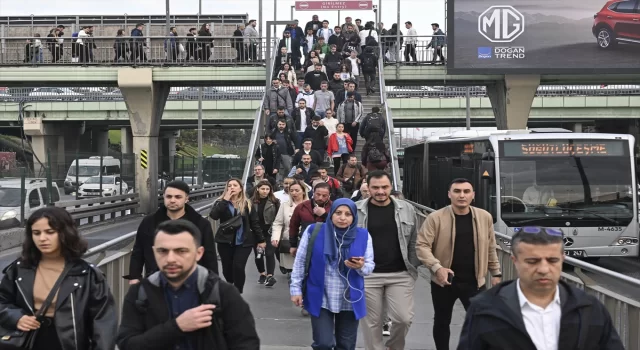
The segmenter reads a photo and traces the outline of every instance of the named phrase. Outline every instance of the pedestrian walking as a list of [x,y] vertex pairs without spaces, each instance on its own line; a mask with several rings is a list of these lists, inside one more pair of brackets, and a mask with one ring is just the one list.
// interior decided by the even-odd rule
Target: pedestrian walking
[[496,245],[492,215],[485,210],[471,206],[475,193],[469,180],[460,177],[450,183],[448,194],[452,204],[429,215],[418,233],[416,248],[419,259],[431,272],[431,292],[434,310],[433,336],[437,350],[449,350],[450,325],[454,304],[459,298],[466,311],[469,307],[471,298],[486,289],[485,283],[487,271],[491,272],[492,277],[491,281],[492,285],[498,284],[502,276],[496,250]]
[[313,335],[313,343],[311,347],[316,350],[333,349],[355,349],[359,321],[368,313],[365,303],[365,278],[375,267],[371,237],[365,228],[358,227],[358,214],[355,203],[345,198],[336,201],[332,204],[327,222],[309,225],[302,236],[293,269],[290,289],[291,299],[294,305],[305,308],[310,315]]
[[[367,174],[367,182],[371,197],[356,203],[358,211],[358,226],[367,228],[372,238],[375,268],[371,274],[365,278],[365,288],[367,315],[361,320],[361,324],[365,347],[369,350],[404,349],[408,332],[414,316],[414,289],[420,263],[416,255],[415,246],[417,231],[417,215],[413,206],[405,201],[391,196],[392,184],[390,175],[383,171],[372,171]],[[386,300],[386,311],[392,323],[391,335],[385,343],[383,339],[382,330],[385,313],[384,304]]]

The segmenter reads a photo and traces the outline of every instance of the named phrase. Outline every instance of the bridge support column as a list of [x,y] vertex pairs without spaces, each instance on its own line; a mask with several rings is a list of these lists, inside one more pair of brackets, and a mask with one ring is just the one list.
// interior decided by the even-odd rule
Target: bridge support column
[[121,152],[125,154],[129,154],[133,152],[133,137],[131,129],[131,127],[122,127],[121,130]]
[[[123,68],[118,71],[118,83],[128,110],[133,138],[132,149],[136,156],[135,168],[136,190],[140,196],[140,213],[154,213],[158,206],[157,198],[158,190],[158,164],[157,160],[158,150],[158,137],[162,115],[170,89],[169,85],[165,84],[153,83],[152,68]],[[147,155],[146,163],[140,161],[143,150]]]
[[108,133],[109,131],[108,129],[94,128],[92,130],[92,152],[100,156],[108,156],[109,137]]
[[165,172],[168,174],[172,174],[174,169],[174,160],[176,153],[176,139],[177,141],[176,133],[171,132],[162,135],[160,146],[161,150],[160,152],[161,156],[160,162],[161,166],[161,171]]
[[492,85],[487,86],[487,94],[489,98],[495,115],[497,128],[500,130],[517,129],[525,129],[535,94],[540,83],[540,75],[505,75],[504,81],[499,81]]
[[44,166],[50,166],[52,171],[52,179],[58,179],[64,177],[72,160],[78,136],[81,132],[81,128],[77,127],[75,123],[62,123],[56,122],[44,123],[42,117],[30,117],[25,119],[24,127],[25,135],[31,136],[31,143],[34,156],[33,162],[34,176],[39,177],[46,177]]

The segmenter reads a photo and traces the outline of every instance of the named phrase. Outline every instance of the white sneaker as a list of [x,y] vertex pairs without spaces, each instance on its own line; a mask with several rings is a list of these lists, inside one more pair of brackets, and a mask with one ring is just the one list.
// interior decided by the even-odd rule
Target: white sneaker
[[391,335],[390,330],[391,326],[391,322],[386,322],[383,324],[383,328],[382,335],[385,336],[389,336]]

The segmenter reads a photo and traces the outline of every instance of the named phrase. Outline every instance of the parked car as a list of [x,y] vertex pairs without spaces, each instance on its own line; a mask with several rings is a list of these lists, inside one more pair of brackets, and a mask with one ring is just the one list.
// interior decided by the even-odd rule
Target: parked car
[[[35,178],[29,178],[25,179],[25,191],[21,194],[21,179],[18,178],[0,179],[0,229],[5,229],[20,226],[21,204],[24,204],[24,220],[28,219],[31,214],[38,209],[45,207],[49,201],[47,184],[45,179]],[[55,203],[61,200],[57,184],[53,181],[52,186],[52,191],[51,202]]]
[[[128,193],[128,185],[120,177],[114,176],[94,176],[87,179],[80,187],[78,193],[78,198],[109,196],[114,196]],[[102,179],[102,192],[100,183]]]
[[596,37],[598,46],[603,49],[609,49],[616,46],[619,42],[636,44],[640,44],[640,31],[637,29],[640,28],[640,12],[638,9],[638,0],[609,0],[599,12],[594,15],[594,21],[592,29],[592,33]]

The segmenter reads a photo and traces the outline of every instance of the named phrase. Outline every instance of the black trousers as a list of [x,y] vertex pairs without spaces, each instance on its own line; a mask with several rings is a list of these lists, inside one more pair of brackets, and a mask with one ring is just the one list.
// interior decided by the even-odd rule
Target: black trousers
[[352,144],[352,148],[355,153],[357,143],[359,128],[359,122],[358,124],[357,122],[355,126],[352,126],[352,123],[345,123],[344,127],[345,129],[344,131],[348,133],[352,139],[353,143]]
[[438,57],[439,59],[440,57],[440,62],[444,63],[445,61],[445,56],[444,58],[442,47],[438,48],[439,47],[435,47],[434,50],[434,54],[432,62],[435,63]]
[[37,333],[32,350],[62,350],[62,347],[54,325],[53,318],[45,318],[45,319]]
[[337,174],[340,168],[342,162],[347,163],[349,159],[349,154],[342,154],[341,157],[333,157],[334,172],[334,176],[337,176]]
[[416,44],[406,44],[404,53],[405,61],[408,62],[409,62],[411,57],[414,60],[412,61],[417,62],[416,51]]
[[234,285],[238,289],[240,293],[243,293],[243,289],[246,279],[245,268],[249,257],[252,251],[252,247],[247,247],[232,245],[230,244],[218,243],[217,246],[221,262],[223,275],[226,281]]
[[373,72],[364,72],[363,75],[364,75],[366,91],[368,92],[374,90],[376,82],[376,73],[375,71]]
[[477,286],[477,282],[473,281],[469,283],[457,280],[454,276],[452,285],[443,287],[431,282],[431,292],[434,311],[434,316],[433,335],[435,344],[437,350],[449,350],[450,329],[453,307],[458,298],[461,302],[466,311],[470,304],[470,298],[485,290],[484,286],[478,290]]
[[[275,260],[276,248],[272,246],[270,237],[267,237],[267,241],[265,250],[261,259],[255,259],[255,263],[259,273],[262,274],[266,272],[267,275],[273,275],[275,270]],[[252,248],[256,257],[257,255],[257,247]],[[265,259],[266,261],[266,271],[265,270]]]

